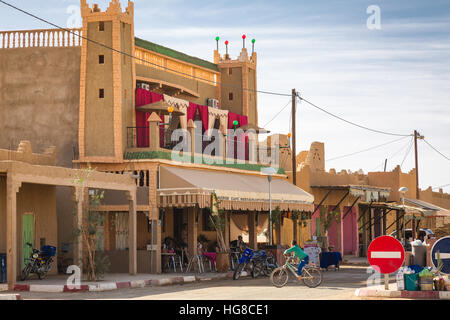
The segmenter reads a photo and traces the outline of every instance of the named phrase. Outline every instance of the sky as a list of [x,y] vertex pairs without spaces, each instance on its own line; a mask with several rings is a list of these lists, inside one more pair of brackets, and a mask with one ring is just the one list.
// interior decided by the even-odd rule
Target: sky
[[[229,54],[236,59],[242,47],[242,34],[246,34],[248,39],[256,38],[255,49],[258,55],[258,89],[289,94],[294,87],[305,99],[345,119],[376,130],[402,134],[412,134],[415,129],[432,145],[450,159],[450,0],[423,1],[419,0],[349,0],[285,1],[249,0],[245,1],[165,0],[161,1],[135,0],[135,35],[139,37],[212,62],[216,45],[215,37],[220,36],[220,53],[225,51],[224,41],[229,39]],[[313,141],[325,142],[326,169],[376,171],[383,170],[384,160],[388,158],[387,171],[401,164],[402,172],[409,172],[414,166],[414,150],[409,137],[384,145],[401,137],[375,133],[344,123],[302,102],[297,105],[297,152],[308,149]],[[443,191],[450,192],[450,162],[431,148],[423,141],[418,140],[419,184],[421,188],[445,186]],[[79,0],[5,0],[66,28],[80,23],[77,11]],[[289,97],[260,94],[258,96],[259,124],[274,133],[290,133],[290,105],[273,120],[268,122],[290,101]],[[0,30],[50,28],[43,23],[14,11],[0,3]],[[98,3],[103,10],[107,7],[109,0],[88,0],[88,3]],[[378,146],[383,145],[375,149],[339,159],[335,158]],[[374,19],[374,11],[367,9],[374,5],[379,8],[379,19]],[[121,1],[123,9],[128,1]]]

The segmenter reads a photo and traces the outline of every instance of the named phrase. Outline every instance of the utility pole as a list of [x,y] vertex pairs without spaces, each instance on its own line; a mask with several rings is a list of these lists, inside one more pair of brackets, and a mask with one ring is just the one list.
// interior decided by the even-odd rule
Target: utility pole
[[[419,187],[419,181],[418,162],[418,156],[417,139],[423,139],[424,137],[420,135],[420,133],[415,130],[414,131],[414,137],[415,157],[415,161],[416,181],[416,199],[419,199],[420,194]],[[416,235],[414,214],[412,220],[412,232],[413,240],[415,240]]]
[[293,184],[296,185],[296,100],[297,94],[295,89],[292,89],[292,164],[293,180]]

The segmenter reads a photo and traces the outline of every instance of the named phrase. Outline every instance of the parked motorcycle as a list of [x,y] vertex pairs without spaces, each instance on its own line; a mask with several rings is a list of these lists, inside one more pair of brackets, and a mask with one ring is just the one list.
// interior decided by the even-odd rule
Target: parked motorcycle
[[27,280],[30,274],[35,272],[40,280],[44,279],[51,268],[51,264],[56,253],[56,247],[50,246],[43,246],[41,251],[34,248],[30,242],[26,244],[32,248],[32,252],[30,256],[27,260],[28,261],[21,274],[21,281]]
[[276,261],[272,254],[270,252],[266,254],[266,252],[261,250],[259,256],[253,257],[253,266],[251,274],[253,278],[255,278],[261,275],[270,276],[273,271],[274,270],[279,267],[279,266]]
[[239,264],[235,270],[233,275],[233,279],[235,280],[239,279],[240,276],[243,270],[248,268],[251,271],[253,268],[253,264],[252,259],[254,255],[254,251],[250,248],[246,248],[243,253],[240,259],[239,260]]

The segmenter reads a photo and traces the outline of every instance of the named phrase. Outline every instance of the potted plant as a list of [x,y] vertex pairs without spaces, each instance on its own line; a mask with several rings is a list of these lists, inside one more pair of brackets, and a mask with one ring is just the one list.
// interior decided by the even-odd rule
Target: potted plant
[[219,208],[220,202],[217,196],[214,192],[212,195],[212,206],[210,209],[212,214],[210,216],[210,221],[217,233],[217,242],[216,263],[216,267],[217,271],[223,273],[229,271],[229,253],[225,241],[224,232],[225,234],[225,210]]

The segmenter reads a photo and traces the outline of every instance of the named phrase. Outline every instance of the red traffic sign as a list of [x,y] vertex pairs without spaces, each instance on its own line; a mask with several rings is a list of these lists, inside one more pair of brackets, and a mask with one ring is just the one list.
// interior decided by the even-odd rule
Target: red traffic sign
[[400,241],[391,236],[380,236],[372,241],[369,246],[367,255],[369,263],[375,270],[383,274],[387,274],[392,273],[398,270],[403,264],[405,256],[405,252],[403,246]]

